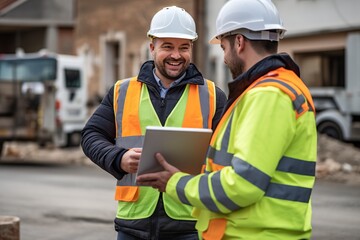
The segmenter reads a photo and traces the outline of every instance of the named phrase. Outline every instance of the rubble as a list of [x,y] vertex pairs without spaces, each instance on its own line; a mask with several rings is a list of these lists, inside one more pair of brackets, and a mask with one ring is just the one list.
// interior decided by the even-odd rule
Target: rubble
[[319,179],[323,179],[340,182],[353,185],[360,185],[360,148],[354,146],[353,144],[341,142],[331,138],[325,135],[318,135],[318,154],[316,170],[316,177]]
[[77,164],[81,165],[86,164],[90,164],[91,162],[83,153],[80,147],[64,148],[56,148],[52,146],[40,147],[34,143],[13,142],[5,143],[3,154],[0,161],[7,162],[15,162],[19,163],[24,162],[38,163],[63,164]]

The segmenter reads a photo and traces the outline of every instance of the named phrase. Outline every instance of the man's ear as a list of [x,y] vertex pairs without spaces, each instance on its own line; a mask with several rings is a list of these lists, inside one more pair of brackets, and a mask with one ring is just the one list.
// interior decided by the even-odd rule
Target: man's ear
[[150,53],[153,55],[154,50],[155,46],[154,42],[152,42],[154,41],[150,42],[149,47]]
[[245,40],[244,36],[239,34],[240,35],[236,35],[236,40],[234,41],[235,47],[238,51],[239,52],[243,51],[245,46]]

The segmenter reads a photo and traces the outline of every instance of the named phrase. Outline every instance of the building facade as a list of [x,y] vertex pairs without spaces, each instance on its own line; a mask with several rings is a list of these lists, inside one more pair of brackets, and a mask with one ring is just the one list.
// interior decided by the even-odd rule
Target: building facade
[[[143,62],[151,58],[149,52],[149,40],[146,35],[149,29],[151,20],[154,14],[164,7],[175,5],[183,8],[192,15],[196,22],[199,36],[199,39],[203,39],[203,30],[201,16],[203,1],[195,0],[107,0],[100,1],[93,0],[77,0],[76,39],[76,48],[79,54],[86,56],[89,73],[89,91],[91,96],[96,96],[100,99],[118,79],[128,78],[137,75],[140,67]],[[193,60],[196,64],[201,66],[203,60],[200,58],[202,49],[204,45],[200,40],[195,42]]]
[[[100,1],[92,0],[0,0],[0,53],[13,53],[20,48],[25,52],[34,52],[44,48],[53,52],[86,56],[89,99],[100,99],[108,90],[116,80],[136,75],[141,64],[146,60],[150,58],[148,49],[149,41],[146,36],[152,16],[163,7],[174,5],[184,8],[192,15],[196,23],[199,38],[194,44],[194,50],[193,61],[203,73],[205,77],[212,80],[227,93],[227,83],[232,80],[228,68],[224,65],[222,49],[217,45],[210,45],[208,42],[215,33],[215,27],[216,17],[221,7],[227,0],[107,0]],[[279,10],[287,31],[284,39],[280,42],[279,50],[289,53],[301,67],[303,79],[311,86],[342,85],[345,80],[345,59],[346,45],[349,34],[360,31],[360,18],[356,12],[360,7],[360,0],[272,0]]]
[[20,49],[25,52],[36,52],[42,49],[47,49],[48,51],[65,54],[75,54],[74,41],[74,21],[75,17],[74,0],[0,0],[0,53],[4,53],[11,54]]
[[[290,54],[300,66],[301,70],[301,75],[305,82],[310,86],[342,86],[345,80],[345,56],[347,40],[350,35],[360,31],[360,18],[358,12],[360,8],[360,0],[272,0],[278,9],[287,31],[284,38],[280,41],[279,48],[279,52],[286,52]],[[221,48],[216,45],[209,45],[208,52],[209,56],[206,65],[207,75],[213,75],[216,82],[223,90],[227,91],[227,83],[232,80],[228,71],[223,62],[223,54]],[[206,39],[210,39],[215,33],[215,27],[216,17],[221,7],[227,0],[208,0],[206,6],[206,25],[208,30]]]

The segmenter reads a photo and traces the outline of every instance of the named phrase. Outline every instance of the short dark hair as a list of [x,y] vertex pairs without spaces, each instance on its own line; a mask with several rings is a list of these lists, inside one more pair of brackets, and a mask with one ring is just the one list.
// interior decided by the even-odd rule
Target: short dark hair
[[[247,38],[243,35],[244,38],[248,40],[257,53],[265,53],[276,54],[278,50],[278,43],[277,41],[261,40],[251,40]],[[227,37],[230,44],[230,46],[232,46],[233,47],[235,43],[236,35],[231,35]]]

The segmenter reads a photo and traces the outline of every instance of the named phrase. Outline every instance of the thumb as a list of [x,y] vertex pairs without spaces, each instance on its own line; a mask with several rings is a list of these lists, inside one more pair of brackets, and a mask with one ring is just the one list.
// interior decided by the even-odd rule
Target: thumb
[[161,153],[156,153],[155,156],[158,161],[165,170],[168,171],[172,173],[179,172],[180,170],[175,167],[167,162]]

